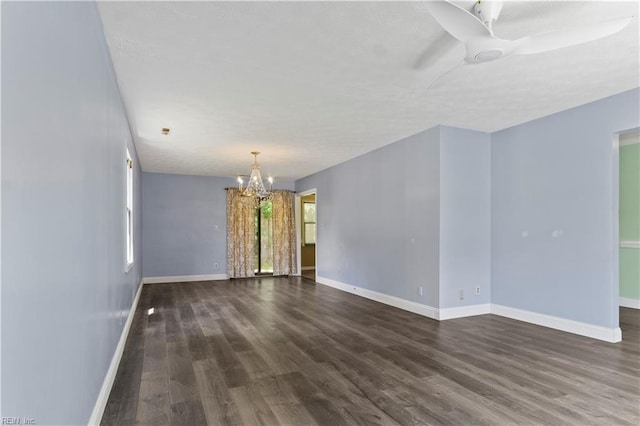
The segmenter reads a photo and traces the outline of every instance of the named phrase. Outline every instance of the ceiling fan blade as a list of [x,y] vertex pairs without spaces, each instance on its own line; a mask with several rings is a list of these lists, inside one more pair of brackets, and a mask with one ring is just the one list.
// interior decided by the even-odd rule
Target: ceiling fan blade
[[492,37],[492,33],[478,18],[468,11],[454,4],[447,1],[431,1],[425,3],[425,6],[436,21],[449,33],[454,37],[464,42],[481,37]]
[[413,64],[412,69],[418,69],[429,68],[433,65],[438,62],[449,53],[455,49],[455,48],[460,42],[449,34],[448,32],[442,31],[441,37],[439,37],[425,49],[422,52]]
[[463,61],[459,63],[445,72],[440,75],[435,79],[427,86],[425,90],[429,91],[428,90],[440,87],[441,83],[445,80],[445,77],[451,74],[451,73],[459,68],[469,64],[465,61],[463,59]]
[[620,31],[630,23],[633,18],[630,17],[572,29],[563,31],[552,32],[529,36],[514,41],[518,45],[512,54],[533,54],[545,52],[576,45],[596,40],[616,33]]

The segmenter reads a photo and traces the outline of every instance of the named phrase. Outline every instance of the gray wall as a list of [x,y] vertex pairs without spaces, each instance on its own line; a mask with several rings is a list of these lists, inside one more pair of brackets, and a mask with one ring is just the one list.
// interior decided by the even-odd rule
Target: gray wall
[[[491,138],[490,134],[456,128],[441,126],[440,173],[440,308],[489,303],[491,299]],[[460,289],[464,291],[464,300],[459,299]],[[475,287],[480,287],[480,295],[475,294]]]
[[[618,285],[614,278],[616,269],[612,241],[614,235],[613,184],[615,152],[611,145],[614,132],[639,127],[639,88],[492,134],[492,299],[493,303],[608,327],[618,327]],[[562,230],[562,235],[555,238],[551,235],[554,230]],[[526,230],[528,237],[521,236]]]
[[136,250],[134,268],[125,274],[125,145],[135,154],[95,3],[73,2],[31,3],[2,1],[2,375],[2,416],[25,416],[35,419],[37,424],[87,424],[141,278],[142,265],[140,223],[140,171],[135,169]]
[[[143,173],[142,181],[143,231],[144,277],[157,277],[220,274],[226,274],[226,187],[234,187],[238,184],[234,178],[147,173]],[[293,182],[275,182],[274,188],[293,190]],[[218,268],[214,268],[214,263],[218,263]]]
[[[297,192],[317,188],[317,275],[342,282],[432,306],[439,306],[439,197],[440,145],[439,128],[433,128],[295,182]],[[419,296],[416,289],[423,286],[423,296]]]

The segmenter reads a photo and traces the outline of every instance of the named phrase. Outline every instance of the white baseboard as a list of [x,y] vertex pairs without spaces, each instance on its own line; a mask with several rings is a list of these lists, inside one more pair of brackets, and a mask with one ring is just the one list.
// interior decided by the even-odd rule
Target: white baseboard
[[491,313],[501,316],[526,322],[563,331],[613,343],[619,342],[623,339],[620,327],[610,328],[543,314],[499,305],[492,304]]
[[393,296],[336,281],[325,277],[317,276],[315,282],[331,287],[382,303],[434,319],[439,319],[439,314],[438,309],[430,306],[410,301]]
[[209,274],[205,275],[195,275],[175,276],[153,277],[143,277],[143,284],[164,283],[191,282],[201,281],[222,280],[227,280],[228,278],[227,274]]
[[101,388],[88,423],[90,425],[99,425],[101,421],[116,375],[123,353],[126,341],[134,316],[139,300],[143,286],[143,282],[141,281],[133,301],[129,314],[125,323],[118,343],[114,353],[108,370],[106,374]]
[[372,300],[392,306],[433,319],[440,320],[444,320],[486,314],[491,313],[491,304],[481,304],[440,309],[428,305],[422,304],[382,293],[351,285],[324,277],[318,276],[316,280],[319,283]]
[[629,308],[640,309],[640,300],[628,298],[620,297],[619,300],[619,306]]
[[466,317],[487,314],[491,313],[491,304],[487,303],[488,304],[480,304],[464,306],[439,309],[439,320],[445,320]]
[[302,271],[307,270],[314,270],[317,268],[314,266],[305,266],[301,267],[301,269]]
[[518,309],[494,304],[482,304],[440,309],[426,305],[410,301],[393,296],[344,283],[324,277],[318,276],[316,282],[356,295],[437,320],[444,320],[492,313],[493,314],[567,332],[613,343],[620,342],[623,336],[619,327],[609,328],[548,315]]

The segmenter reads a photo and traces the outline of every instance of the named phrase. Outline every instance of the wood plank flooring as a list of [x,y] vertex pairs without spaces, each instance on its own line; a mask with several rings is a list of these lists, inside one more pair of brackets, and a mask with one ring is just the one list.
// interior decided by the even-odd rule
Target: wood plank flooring
[[301,272],[301,276],[304,278],[310,279],[313,281],[317,280],[316,279],[316,270],[314,269],[310,269],[308,270],[302,270]]
[[399,424],[470,425],[537,424],[560,425],[638,425],[640,421],[640,312],[621,308],[622,343],[611,344],[491,315],[479,316],[439,322],[301,279],[271,277],[245,280],[145,285],[103,420],[102,425],[144,424],[149,425],[304,425]]

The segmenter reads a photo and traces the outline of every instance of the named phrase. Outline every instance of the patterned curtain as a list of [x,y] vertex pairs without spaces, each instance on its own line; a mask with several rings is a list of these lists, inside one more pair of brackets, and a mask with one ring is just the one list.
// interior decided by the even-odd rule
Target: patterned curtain
[[294,209],[294,197],[292,193],[288,191],[274,191],[272,209],[273,231],[273,275],[289,275],[296,274],[297,269],[296,256],[296,239]]
[[237,189],[230,188],[227,191],[226,197],[227,201],[227,273],[230,278],[250,277],[254,277],[255,223],[254,225],[255,211],[252,203],[248,203],[244,200]]

